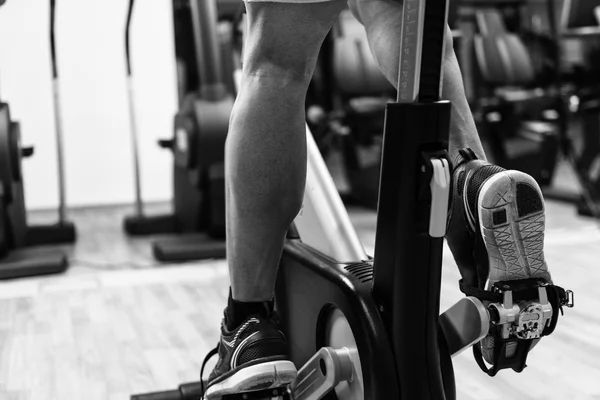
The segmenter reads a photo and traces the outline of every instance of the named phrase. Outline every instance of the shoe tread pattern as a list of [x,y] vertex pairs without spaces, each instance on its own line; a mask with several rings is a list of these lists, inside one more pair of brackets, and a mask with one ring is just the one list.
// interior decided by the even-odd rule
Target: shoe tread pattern
[[[482,187],[479,213],[480,219],[480,227],[488,253],[490,264],[490,280],[488,287],[495,281],[525,279],[533,277],[549,278],[543,251],[545,220],[544,208],[540,192],[532,178],[525,174],[517,171],[507,171],[498,174]],[[499,212],[504,212],[506,216],[498,219]],[[496,225],[494,221],[501,222]]]

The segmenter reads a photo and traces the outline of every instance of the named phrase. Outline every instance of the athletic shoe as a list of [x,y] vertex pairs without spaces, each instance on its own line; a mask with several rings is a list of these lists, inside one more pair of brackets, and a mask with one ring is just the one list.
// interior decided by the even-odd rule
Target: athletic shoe
[[[489,290],[495,282],[539,278],[551,284],[551,278],[543,253],[545,221],[545,210],[542,193],[536,181],[530,175],[514,170],[507,170],[484,161],[478,160],[470,149],[461,150],[454,172],[453,204],[449,218],[447,240],[462,275],[464,284],[481,289]],[[493,363],[493,337],[488,336],[481,341],[483,355],[487,362]]]
[[221,339],[216,348],[208,354],[201,369],[213,355],[218,354],[219,358],[215,367],[209,377],[204,397],[208,400],[219,399],[225,395],[284,387],[290,384],[296,378],[297,372],[295,365],[290,361],[287,341],[285,335],[277,329],[278,324],[277,313],[273,310],[270,316],[255,315],[248,317],[238,328],[228,332],[224,320],[221,327]]

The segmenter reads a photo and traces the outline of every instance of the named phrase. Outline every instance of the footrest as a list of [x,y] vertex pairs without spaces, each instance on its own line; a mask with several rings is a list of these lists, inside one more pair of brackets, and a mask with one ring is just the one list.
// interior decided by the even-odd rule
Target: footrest
[[441,315],[440,314],[439,323],[442,329],[450,354],[454,356],[481,340],[488,333],[489,327],[489,317],[486,308],[480,300],[474,297],[469,296],[461,299]]
[[67,270],[68,264],[68,258],[64,252],[52,249],[20,249],[12,252],[4,258],[0,260],[0,280],[61,273]]
[[354,369],[348,348],[336,349],[328,347],[323,347],[298,371],[298,375],[294,383],[293,382],[290,389],[293,400],[302,400],[321,399],[341,382],[352,379]]
[[225,240],[215,239],[205,234],[190,234],[179,236],[176,238],[158,241],[153,243],[153,252],[154,256],[158,261],[167,262],[175,262],[190,261],[214,258],[225,258],[226,254],[226,247]]
[[28,229],[26,239],[27,246],[35,246],[55,244],[68,244],[76,242],[76,229],[74,224],[70,222],[64,222],[51,225],[46,225],[30,226]]
[[173,233],[176,231],[175,226],[175,220],[172,214],[162,215],[148,217],[150,216],[132,216],[124,218],[123,227],[126,233],[133,236],[141,236],[166,233]]

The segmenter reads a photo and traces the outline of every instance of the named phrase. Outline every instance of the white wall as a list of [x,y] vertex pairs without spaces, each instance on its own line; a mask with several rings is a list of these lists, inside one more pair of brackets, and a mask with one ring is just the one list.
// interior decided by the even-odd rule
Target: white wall
[[[124,59],[124,30],[128,0],[57,0],[56,35],[61,94],[68,206],[76,206],[133,202],[134,193],[132,161]],[[0,97],[9,102],[13,118],[21,122],[23,144],[35,144],[35,155],[24,162],[25,188],[28,207],[32,209],[54,207],[57,203],[57,170],[49,43],[49,0],[9,0],[0,10]],[[138,1],[134,11],[131,35],[132,57],[138,130],[140,140],[143,194],[147,201],[167,200],[171,195],[171,157],[169,152],[157,148],[156,139],[171,136],[172,119],[177,107],[171,0]]]

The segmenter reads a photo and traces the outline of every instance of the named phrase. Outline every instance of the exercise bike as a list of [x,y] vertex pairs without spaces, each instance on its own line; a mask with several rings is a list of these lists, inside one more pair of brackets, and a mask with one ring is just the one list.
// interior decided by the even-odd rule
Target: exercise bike
[[[262,399],[266,398],[315,399],[327,398],[346,399],[455,399],[455,387],[451,356],[478,342],[492,329],[499,334],[498,342],[518,344],[521,319],[542,317],[512,298],[523,298],[523,283],[500,283],[488,308],[476,297],[465,297],[439,316],[442,253],[452,175],[447,152],[451,103],[440,99],[447,1],[405,0],[397,103],[387,104],[384,136],[375,250],[373,259],[365,253],[311,134],[307,129],[308,174],[303,208],[289,231],[278,272],[275,301],[282,318],[282,330],[288,338],[292,359],[299,368],[297,379],[288,387],[275,390],[249,392],[222,397],[226,399]],[[560,305],[572,306],[572,296],[566,292],[550,304],[546,296],[547,287],[529,281],[527,304],[543,312],[543,324],[534,331],[527,331],[528,340],[543,335],[550,320],[555,324]],[[172,391],[132,396],[131,400],[202,399],[204,382],[192,382]],[[525,357],[521,354],[515,358],[499,360],[487,373],[494,376],[499,369],[511,368],[519,372],[525,367]]]
[[76,236],[74,224],[66,220],[64,177],[58,86],[54,32],[55,0],[50,1],[50,36],[52,72],[54,83],[56,131],[57,135],[59,192],[59,222],[48,225],[28,225],[25,203],[22,163],[23,159],[33,155],[34,147],[21,145],[20,123],[11,119],[9,105],[0,101],[0,279],[9,279],[64,272],[69,265],[65,251],[38,247],[44,245],[68,243],[74,243]]
[[177,234],[171,238],[158,240],[153,243],[153,254],[158,261],[182,261],[225,257],[225,218],[224,145],[235,94],[233,80],[235,65],[233,46],[233,26],[241,10],[239,1],[208,2],[212,8],[208,14],[196,0],[174,0],[173,5],[180,108],[174,119],[174,133],[172,138],[159,141],[159,146],[173,153],[173,213],[165,215],[145,215],[141,192],[137,131],[133,103],[132,71],[130,57],[129,33],[134,0],[130,0],[125,33],[129,103],[135,178],[135,213],[124,220],[124,229],[129,235]]

